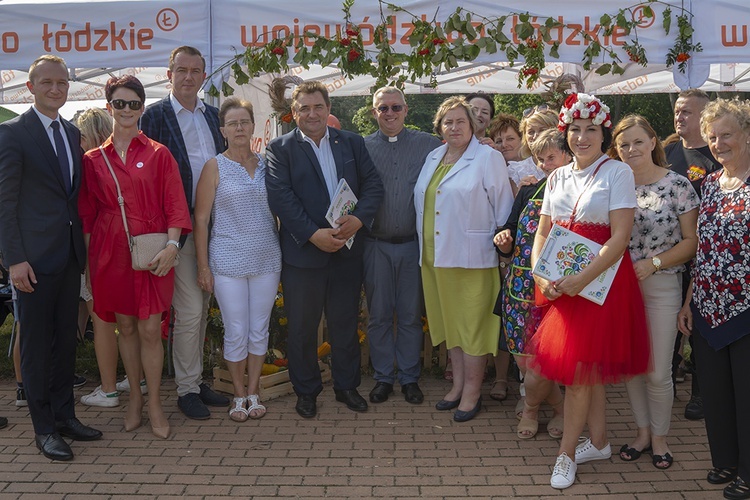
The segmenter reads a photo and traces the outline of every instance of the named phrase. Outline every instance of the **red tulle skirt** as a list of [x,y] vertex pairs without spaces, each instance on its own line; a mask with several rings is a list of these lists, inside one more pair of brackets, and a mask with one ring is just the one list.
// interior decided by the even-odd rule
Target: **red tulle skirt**
[[[648,371],[650,362],[650,340],[642,295],[627,249],[603,306],[579,296],[572,297],[565,295],[549,303],[540,292],[535,295],[547,304],[548,310],[530,344],[530,353],[534,355],[532,363],[535,369],[546,378],[567,385],[591,385],[616,383]],[[611,234],[609,226],[597,224],[575,223],[569,229],[601,244],[607,241]]]

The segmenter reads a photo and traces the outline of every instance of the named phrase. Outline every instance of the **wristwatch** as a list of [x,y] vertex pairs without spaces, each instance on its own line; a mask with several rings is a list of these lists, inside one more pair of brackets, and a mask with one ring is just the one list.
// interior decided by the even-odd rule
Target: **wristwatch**
[[654,266],[657,272],[661,270],[661,266],[662,264],[661,260],[658,256],[654,256],[652,259],[652,263]]
[[168,240],[166,244],[167,245],[174,245],[178,250],[180,249],[180,245],[179,241],[175,240]]

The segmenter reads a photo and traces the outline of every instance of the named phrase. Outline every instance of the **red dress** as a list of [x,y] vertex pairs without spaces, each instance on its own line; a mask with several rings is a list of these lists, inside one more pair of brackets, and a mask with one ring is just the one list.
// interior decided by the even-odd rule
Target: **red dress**
[[[115,182],[98,148],[86,153],[83,159],[83,176],[79,199],[79,212],[82,220],[84,234],[90,235],[88,259],[94,311],[104,321],[115,322],[115,313],[145,318],[169,310],[174,288],[174,270],[163,277],[157,277],[149,271],[136,271],[132,269],[128,243],[117,198]],[[189,211],[176,161],[166,147],[140,134],[131,141],[126,159],[128,164],[123,164],[110,138],[102,145],[117,176],[125,203],[125,208],[130,234],[135,235],[166,231],[171,227],[180,227],[184,235],[192,230]]]

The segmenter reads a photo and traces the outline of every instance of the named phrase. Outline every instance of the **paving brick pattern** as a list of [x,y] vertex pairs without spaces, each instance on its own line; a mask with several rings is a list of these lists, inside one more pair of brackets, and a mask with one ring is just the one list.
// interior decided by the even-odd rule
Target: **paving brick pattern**
[[[452,421],[450,412],[438,412],[432,407],[450,387],[448,382],[430,377],[420,382],[427,400],[421,405],[406,404],[398,389],[385,404],[371,405],[366,413],[354,413],[335,401],[330,383],[318,398],[319,415],[312,420],[301,419],[294,410],[295,396],[287,396],[269,402],[265,419],[238,424],[230,420],[225,410],[213,408],[210,421],[189,421],[178,411],[173,381],[164,381],[164,403],[173,431],[166,442],[153,437],[147,424],[131,434],[122,431],[123,406],[109,409],[76,406],[80,420],[104,431],[104,439],[93,443],[72,443],[75,459],[71,462],[49,462],[33,445],[33,431],[26,408],[15,408],[14,384],[0,381],[0,414],[9,418],[9,427],[0,431],[0,499],[149,498],[419,498],[531,498],[564,497],[610,499],[722,499],[721,487],[709,485],[704,479],[711,462],[703,423],[687,421],[682,416],[688,397],[689,382],[678,385],[670,441],[675,463],[668,471],[655,470],[648,455],[630,464],[616,458],[580,466],[577,483],[562,493],[549,487],[549,478],[557,451],[557,442],[547,435],[543,424],[535,440],[522,441],[515,438],[517,387],[512,386],[508,400],[500,404],[484,396],[485,407],[475,420],[460,424]],[[634,437],[635,431],[624,385],[608,388],[608,425],[613,452]],[[364,397],[375,383],[366,377],[361,387]],[[551,416],[549,409],[542,411],[542,424]],[[90,385],[76,392],[77,398],[91,390]]]

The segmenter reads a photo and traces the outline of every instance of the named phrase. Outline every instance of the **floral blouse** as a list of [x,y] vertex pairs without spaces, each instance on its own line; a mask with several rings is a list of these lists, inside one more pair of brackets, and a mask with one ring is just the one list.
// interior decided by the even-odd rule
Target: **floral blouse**
[[[668,171],[662,179],[650,184],[636,186],[637,207],[629,245],[629,249],[633,262],[645,259],[649,259],[670,249],[682,240],[681,230],[678,217],[698,207],[700,202],[698,196],[688,179],[672,171]],[[660,270],[657,274],[673,274],[684,271],[685,265],[680,265]]]
[[720,188],[719,179],[723,169],[707,176],[702,185],[702,200],[700,206],[698,222],[698,248],[694,267],[692,271],[694,280],[693,291],[693,303],[707,323],[714,328],[741,314],[750,308],[750,220],[750,185],[745,184],[735,191],[725,192]]

